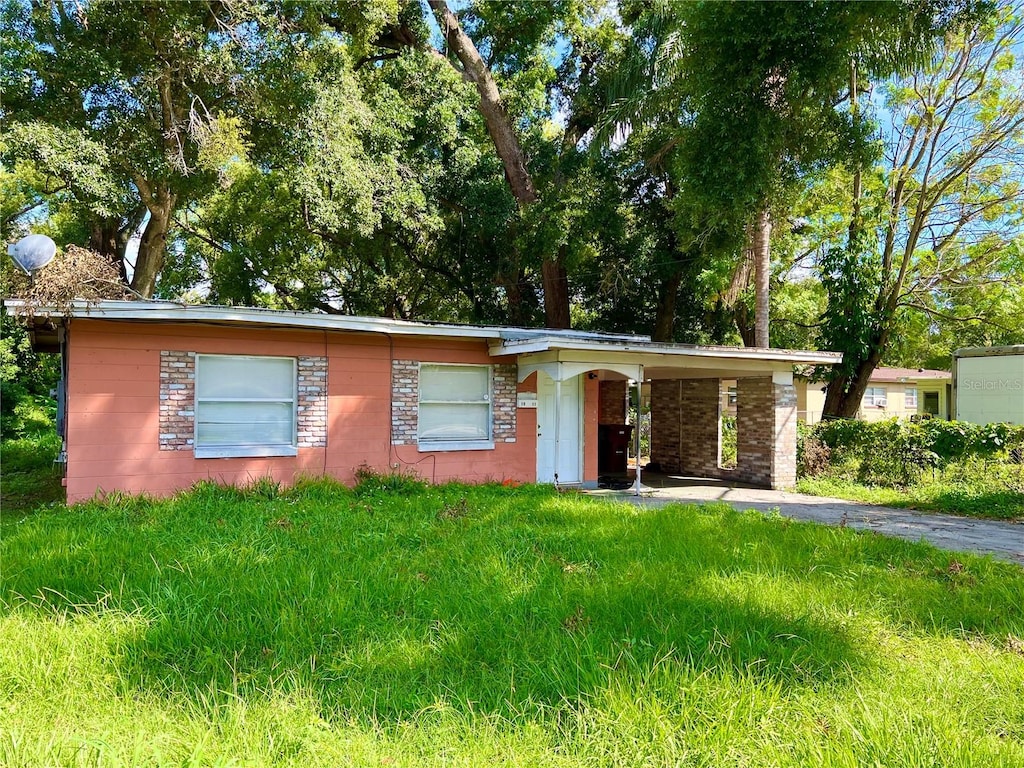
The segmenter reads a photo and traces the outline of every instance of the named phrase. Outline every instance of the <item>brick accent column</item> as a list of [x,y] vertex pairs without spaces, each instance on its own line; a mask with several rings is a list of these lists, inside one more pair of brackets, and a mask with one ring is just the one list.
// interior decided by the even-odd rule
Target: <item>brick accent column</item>
[[494,442],[516,443],[517,431],[517,365],[494,365],[492,372],[492,412],[493,422],[492,431]]
[[195,384],[196,356],[194,352],[180,351],[160,351],[159,418],[159,451],[191,450],[194,444],[195,412]]
[[327,447],[327,418],[328,414],[327,395],[327,382],[328,362],[327,357],[299,357],[297,363],[298,382],[297,387],[297,427],[298,447]]
[[418,440],[419,362],[412,360],[392,360],[392,445],[415,444]]
[[625,400],[627,384],[625,380],[609,380],[600,382],[599,393],[599,401],[598,424],[626,424],[626,411]]
[[795,386],[775,384],[771,377],[739,378],[737,384],[737,459],[736,478],[754,484],[766,486],[774,489],[792,487],[796,481],[796,442],[797,402]]

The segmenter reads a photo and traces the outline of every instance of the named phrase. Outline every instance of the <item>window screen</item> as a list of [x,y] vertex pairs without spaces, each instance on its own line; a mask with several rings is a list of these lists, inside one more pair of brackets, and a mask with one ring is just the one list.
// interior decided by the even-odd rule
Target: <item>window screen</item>
[[916,409],[918,404],[917,393],[917,389],[912,387],[907,387],[905,390],[905,407],[909,409]]
[[458,441],[486,441],[490,439],[491,408],[490,371],[489,366],[422,365],[420,371],[420,393],[418,423],[418,435],[420,443]]
[[295,359],[289,358],[198,355],[197,360],[196,389],[196,423],[195,450],[198,457],[296,455],[296,382]]

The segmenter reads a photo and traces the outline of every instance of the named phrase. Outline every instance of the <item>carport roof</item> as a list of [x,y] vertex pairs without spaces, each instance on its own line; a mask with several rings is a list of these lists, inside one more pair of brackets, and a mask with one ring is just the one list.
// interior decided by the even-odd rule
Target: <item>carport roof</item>
[[528,337],[505,338],[498,344],[491,344],[491,356],[551,353],[571,353],[566,357],[581,358],[578,353],[627,354],[647,357],[654,361],[668,362],[674,359],[689,358],[706,358],[727,361],[745,360],[768,361],[797,365],[834,365],[842,359],[840,353],[803,350],[682,344],[654,342],[647,337],[636,337],[626,340],[619,338],[602,338],[595,334],[588,338],[579,338],[542,332],[535,332]]

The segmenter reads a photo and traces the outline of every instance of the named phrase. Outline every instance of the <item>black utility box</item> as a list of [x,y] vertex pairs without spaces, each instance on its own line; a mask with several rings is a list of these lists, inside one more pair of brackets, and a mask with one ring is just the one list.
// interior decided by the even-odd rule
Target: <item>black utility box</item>
[[633,430],[633,425],[617,424],[599,424],[598,429],[598,474],[619,473],[625,474],[627,470],[627,458]]

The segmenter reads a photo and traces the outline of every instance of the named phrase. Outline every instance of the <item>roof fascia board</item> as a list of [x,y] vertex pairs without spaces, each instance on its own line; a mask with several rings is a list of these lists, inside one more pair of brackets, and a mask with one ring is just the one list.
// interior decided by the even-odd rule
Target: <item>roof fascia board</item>
[[669,355],[646,352],[642,350],[627,352],[614,352],[606,351],[584,354],[576,350],[549,350],[544,352],[519,355],[519,366],[564,363],[577,365],[584,364],[593,369],[600,369],[607,366],[633,366],[640,365],[647,369],[675,368],[684,371],[695,371],[709,369],[720,371],[724,369],[730,373],[758,373],[763,375],[769,373],[791,371],[792,363],[787,360],[775,360],[760,358],[733,358]]
[[[201,322],[240,326],[250,325],[347,332],[368,332],[410,336],[478,338],[500,340],[500,329],[475,326],[434,325],[365,317],[290,312],[249,308],[218,307],[199,305],[155,304],[136,302],[101,302],[93,304],[75,302],[72,318],[148,322],[180,323]],[[21,300],[6,300],[4,304],[15,312],[25,305]],[[37,315],[58,315],[56,308],[36,308]]]
[[[654,356],[656,360],[662,361],[673,358],[708,358],[720,360],[738,360],[771,361],[788,364],[834,364],[839,362],[841,355],[829,352],[734,348],[688,347],[639,342],[633,343],[616,343],[544,337],[530,342],[503,343],[490,346],[491,356],[540,354],[547,353],[586,353],[587,359],[574,358],[572,361],[601,360],[603,355],[627,355],[633,360],[637,354]],[[564,356],[557,359],[568,361]]]

